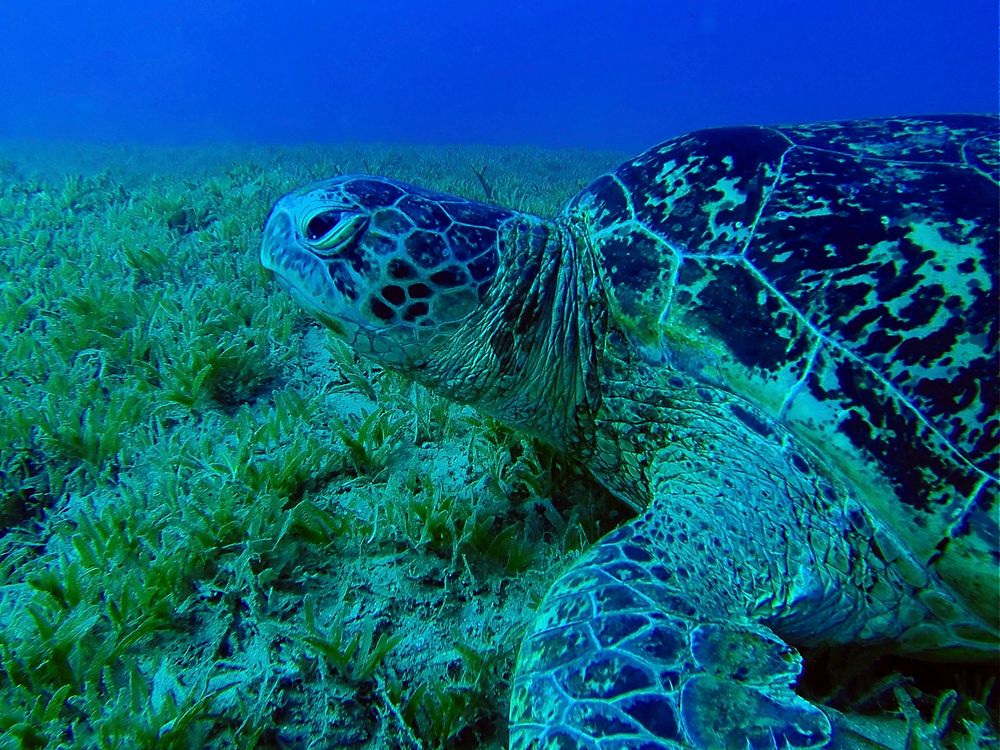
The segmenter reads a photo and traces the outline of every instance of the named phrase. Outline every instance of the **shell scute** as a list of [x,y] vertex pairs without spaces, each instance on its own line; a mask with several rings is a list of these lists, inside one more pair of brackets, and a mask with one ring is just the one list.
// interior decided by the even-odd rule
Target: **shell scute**
[[960,165],[966,162],[966,145],[982,136],[984,117],[979,115],[951,115],[946,117],[934,116],[915,116],[854,121],[847,123],[821,123],[801,125],[783,129],[796,144],[851,155],[895,160]]
[[825,340],[852,353],[885,379],[885,385],[871,384],[877,391],[892,387],[959,450],[985,471],[997,472],[997,440],[983,440],[982,427],[997,386],[995,358],[997,291],[988,279],[996,277],[998,217],[983,175],[948,164],[914,165],[830,154],[809,148],[793,151],[762,215],[745,258]]
[[[777,173],[782,156],[789,147],[788,140],[775,131],[756,128],[727,129],[725,139],[714,138],[706,139],[705,132],[695,133],[651,150],[620,167],[614,175],[617,182],[629,190],[631,211],[623,210],[617,196],[604,221],[612,223],[627,220],[627,215],[661,237],[667,237],[683,253],[724,254],[739,252],[748,238],[758,210]],[[597,181],[594,194],[589,190],[577,200],[591,194],[594,205],[601,205],[611,189],[607,182]],[[645,186],[640,195],[630,189],[637,185]]]

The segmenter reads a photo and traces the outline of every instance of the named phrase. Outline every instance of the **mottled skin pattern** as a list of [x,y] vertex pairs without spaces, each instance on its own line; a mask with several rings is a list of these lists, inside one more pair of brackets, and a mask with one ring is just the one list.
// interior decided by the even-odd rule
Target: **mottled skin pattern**
[[888,643],[901,653],[960,659],[997,659],[997,460],[997,118],[951,116],[702,131],[663,143],[593,182],[552,222],[372,177],[341,176],[279,200],[265,227],[261,258],[308,309],[359,350],[451,397],[483,409],[578,456],[602,482],[641,513],[600,541],[553,585],[521,647],[511,702],[511,748],[828,747],[846,738],[846,720],[793,692],[802,665],[797,647],[842,643]]

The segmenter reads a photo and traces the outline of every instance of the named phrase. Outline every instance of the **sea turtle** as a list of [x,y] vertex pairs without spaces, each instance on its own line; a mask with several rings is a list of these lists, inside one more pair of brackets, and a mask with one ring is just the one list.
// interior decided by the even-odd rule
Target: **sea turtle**
[[278,200],[264,226],[261,258],[305,308],[363,355],[534,434],[583,461],[595,477],[639,513],[584,554],[551,586],[520,647],[511,699],[510,736],[512,748],[815,748],[836,743],[843,720],[794,692],[803,646],[889,643],[898,653],[961,659],[998,658],[997,404],[998,118],[958,115],[865,120],[782,127],[731,127],[694,132],[664,142],[598,178],[550,220],[373,176],[341,176],[302,188]]

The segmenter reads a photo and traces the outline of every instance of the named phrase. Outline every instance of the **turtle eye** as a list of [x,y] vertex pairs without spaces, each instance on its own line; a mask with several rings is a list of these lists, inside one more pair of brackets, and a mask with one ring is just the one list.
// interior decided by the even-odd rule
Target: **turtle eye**
[[316,241],[328,234],[339,224],[345,212],[337,210],[330,210],[319,213],[310,219],[305,228],[305,234],[307,239],[311,241]]

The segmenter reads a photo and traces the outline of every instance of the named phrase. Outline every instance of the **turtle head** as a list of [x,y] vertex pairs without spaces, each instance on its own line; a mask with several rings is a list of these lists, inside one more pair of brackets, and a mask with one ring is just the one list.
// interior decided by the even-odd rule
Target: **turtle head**
[[581,275],[577,243],[569,228],[559,222],[427,190],[374,176],[341,176],[302,188],[278,200],[264,224],[260,258],[305,309],[359,353],[409,376],[456,401],[473,404],[503,421],[523,427],[558,445],[566,443],[594,381],[580,373],[581,362],[589,361],[594,325],[580,313],[592,284]]
[[334,178],[302,188],[280,199],[270,213],[263,230],[261,261],[308,311],[361,353],[389,366],[406,370],[419,368],[434,348],[478,309],[498,270],[501,226],[516,213],[377,177],[352,175]]

